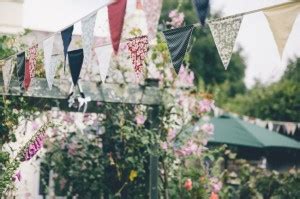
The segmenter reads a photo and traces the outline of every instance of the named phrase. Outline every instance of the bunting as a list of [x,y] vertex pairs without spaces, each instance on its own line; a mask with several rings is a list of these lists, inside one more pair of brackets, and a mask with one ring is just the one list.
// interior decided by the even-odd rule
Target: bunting
[[8,92],[10,83],[12,76],[14,68],[13,60],[11,59],[10,59],[6,61],[4,65],[2,70],[3,76],[4,88],[4,92],[6,93]]
[[236,15],[234,16],[228,17],[215,20],[208,22],[211,32],[219,54],[226,71],[229,64],[232,54],[235,43],[240,27],[241,23],[242,23],[243,15]]
[[127,0],[118,0],[117,2],[112,4],[108,6],[108,15],[110,30],[111,38],[113,46],[114,52],[116,55],[118,52],[119,46],[122,32],[123,28],[125,12],[126,12],[126,8]]
[[46,77],[49,89],[51,90],[53,85],[56,72],[57,65],[59,64],[60,57],[57,53],[56,55],[52,55],[51,58],[50,64],[48,69],[46,71]]
[[163,33],[167,42],[168,47],[173,65],[177,75],[179,71],[186,53],[187,49],[194,27],[193,25],[189,25],[189,26],[182,27],[174,29],[163,31]]
[[28,90],[29,86],[30,86],[31,80],[34,76],[36,64],[37,53],[38,49],[38,45],[37,44],[29,48],[28,55],[28,59],[26,59],[25,68],[24,86],[25,90]]
[[150,41],[156,38],[157,30],[158,25],[162,7],[163,0],[148,0],[144,1],[144,10],[145,10],[148,27],[148,36]]
[[51,36],[43,42],[44,60],[44,64],[46,77],[49,89],[51,90],[52,88],[53,81],[55,73],[55,69],[51,63],[52,57],[53,47],[55,36]]
[[74,27],[74,25],[72,25],[61,32],[61,35],[63,43],[64,59],[64,68],[65,70],[66,62],[66,58],[68,50],[70,44],[72,39],[72,35]]
[[205,21],[208,14],[209,14],[210,4],[209,0],[194,0],[194,4],[198,15],[199,20],[202,26],[206,25],[205,24]]
[[22,52],[17,55],[17,75],[19,83],[20,88],[22,89],[24,88],[23,85],[24,78],[25,72],[25,52]]
[[136,37],[128,40],[127,45],[130,52],[131,60],[132,58],[132,63],[134,66],[134,70],[137,76],[138,77],[139,77],[143,70],[143,63],[147,55],[148,47],[148,37],[146,36],[139,36],[141,37]]
[[94,36],[94,30],[96,19],[97,13],[95,13],[95,14],[89,17],[82,20],[82,32],[83,44],[84,60],[84,64],[87,68],[88,67],[90,66],[91,54],[93,42]]
[[74,86],[76,86],[79,78],[83,62],[84,57],[83,50],[84,49],[76,49],[78,50],[69,51],[68,54],[68,58],[72,79]]
[[113,52],[112,45],[107,45],[95,49],[95,53],[96,53],[99,65],[100,70],[100,74],[102,82],[102,83],[106,83],[105,82],[107,76],[108,70],[110,66],[110,62],[112,53]]
[[276,42],[278,50],[280,57],[282,57],[283,51],[292,29],[295,21],[300,11],[300,2],[293,2],[291,3],[269,9],[267,9],[263,11],[269,24],[271,30],[273,34],[275,42]]

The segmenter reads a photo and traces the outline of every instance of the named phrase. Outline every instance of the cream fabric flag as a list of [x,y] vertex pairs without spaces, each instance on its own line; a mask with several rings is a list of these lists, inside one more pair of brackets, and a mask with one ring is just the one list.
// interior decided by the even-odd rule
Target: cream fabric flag
[[90,68],[91,55],[94,36],[94,30],[96,19],[97,13],[95,13],[95,14],[82,20],[81,22],[82,26],[82,33],[83,45],[84,57],[84,61],[83,63],[85,67]]
[[2,70],[3,76],[4,88],[4,92],[6,93],[8,92],[10,83],[12,76],[14,68],[14,64],[12,59],[8,59],[10,60],[7,60],[3,66]]
[[300,3],[299,1],[297,2],[291,2],[291,3],[276,7],[269,9],[263,11],[268,21],[276,43],[280,57],[282,57],[283,51],[289,36],[294,24],[295,20],[298,15],[300,11]]
[[106,78],[110,64],[111,57],[113,50],[112,45],[105,45],[107,46],[102,46],[95,49],[95,52],[97,56],[100,69],[100,74],[102,82],[103,83],[105,83]]
[[53,81],[55,74],[55,67],[54,69],[52,63],[51,65],[52,59],[53,45],[54,43],[55,35],[47,39],[43,42],[44,58],[44,64],[46,77],[50,91],[52,88]]
[[234,15],[236,16],[227,17],[214,20],[208,22],[208,24],[210,28],[212,34],[219,54],[226,71],[229,64],[232,54],[235,43],[240,27],[241,23],[242,23],[243,15]]

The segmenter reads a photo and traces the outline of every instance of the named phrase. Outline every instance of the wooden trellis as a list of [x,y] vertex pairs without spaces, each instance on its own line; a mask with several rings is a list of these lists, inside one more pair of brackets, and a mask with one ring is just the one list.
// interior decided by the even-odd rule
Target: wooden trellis
[[[150,108],[149,118],[156,121],[162,97],[162,93],[158,86],[158,81],[151,79],[145,80],[145,85],[131,84],[106,84],[93,82],[79,81],[85,94],[85,95],[91,97],[91,102],[89,102],[89,107],[87,112],[100,112],[100,108],[95,108],[94,104],[98,102],[109,103],[137,104],[142,104],[152,108]],[[0,95],[13,96],[23,96],[31,99],[33,103],[39,99],[46,99],[48,104],[53,104],[57,105],[63,110],[71,110],[67,105],[67,98],[71,83],[67,80],[55,80],[52,90],[49,90],[46,79],[44,78],[35,78],[32,83],[28,91],[24,92],[21,91],[17,80],[13,79],[10,84],[9,90],[6,94],[4,92],[2,74],[0,80]],[[148,191],[150,199],[158,199],[158,157],[151,156],[153,157],[149,157],[149,182]],[[151,128],[155,128],[156,122],[153,122]]]

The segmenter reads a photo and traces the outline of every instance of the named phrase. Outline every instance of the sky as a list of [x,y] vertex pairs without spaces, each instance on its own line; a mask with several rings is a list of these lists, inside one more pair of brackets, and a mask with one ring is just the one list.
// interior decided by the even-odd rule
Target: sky
[[[247,65],[245,81],[247,87],[250,88],[255,82],[255,78],[266,84],[276,81],[281,77],[285,69],[289,59],[293,59],[297,56],[300,56],[300,39],[296,37],[300,34],[300,20],[298,16],[285,48],[282,59],[280,58],[273,36],[263,13],[259,12],[244,17],[236,43],[235,49],[240,46],[243,48],[243,55],[246,59],[246,65]],[[103,7],[109,0],[32,0],[25,0],[24,7],[24,16],[23,25],[28,28],[39,30],[56,32],[64,28],[70,24],[87,15],[98,8]],[[211,12],[222,11],[222,16],[226,16],[260,8],[286,2],[288,0],[247,0],[211,0]],[[103,8],[98,12],[97,25],[95,35],[108,36],[107,9]],[[128,12],[134,10],[135,0],[128,0]],[[80,33],[80,24],[75,27],[75,33]]]

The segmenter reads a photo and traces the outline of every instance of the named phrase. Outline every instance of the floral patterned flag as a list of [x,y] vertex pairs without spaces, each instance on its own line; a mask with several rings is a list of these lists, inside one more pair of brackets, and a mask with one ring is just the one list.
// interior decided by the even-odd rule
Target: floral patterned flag
[[106,83],[105,82],[109,67],[110,67],[110,62],[113,49],[112,50],[112,45],[105,45],[107,46],[102,46],[98,48],[95,49],[95,52],[97,56],[100,70],[100,74],[102,82],[102,83]]
[[297,17],[300,12],[300,2],[290,2],[290,3],[276,7],[264,10],[264,14],[266,17],[269,23],[270,28],[273,34],[275,41],[277,45],[278,51],[281,58],[285,46],[288,39],[291,31],[293,27],[295,21]]
[[9,88],[10,83],[12,76],[14,68],[13,60],[11,59],[10,59],[6,61],[2,69],[3,76],[4,88],[4,92],[7,93]]
[[81,21],[82,27],[83,48],[84,54],[84,66],[88,67],[86,68],[90,67],[91,54],[93,41],[94,37],[94,30],[96,19],[97,13],[95,13],[95,14],[89,17],[84,19]]
[[146,57],[146,54],[148,50],[148,36],[139,36],[141,37],[137,37],[130,39],[127,43],[128,49],[129,49],[132,61],[133,66],[134,64],[134,69],[137,76],[139,77],[142,72],[143,64],[144,61]]
[[69,51],[68,53],[68,57],[70,69],[71,74],[72,78],[72,79],[74,86],[76,86],[79,78],[83,62],[84,57],[83,50],[84,49],[76,49],[78,50]]
[[110,30],[111,40],[112,40],[113,48],[116,55],[119,49],[119,46],[121,38],[122,30],[123,30],[124,18],[126,11],[127,0],[118,0],[117,2],[112,4],[108,6],[108,14]]
[[17,55],[17,74],[20,88],[23,89],[23,85],[25,72],[25,52],[22,52]]
[[47,39],[43,42],[44,56],[44,64],[46,77],[50,91],[52,88],[52,86],[55,73],[55,68],[51,68],[54,66],[51,63],[52,59],[52,55],[53,47],[55,36],[51,36],[51,37]]
[[29,48],[28,55],[28,59],[26,59],[25,67],[25,71],[24,86],[25,90],[28,90],[29,86],[30,86],[31,80],[34,76],[36,64],[37,54],[38,46],[37,44]]
[[234,15],[236,16],[227,17],[214,20],[208,22],[211,32],[219,54],[226,71],[229,64],[232,54],[235,43],[240,27],[241,23],[242,23],[243,15]]
[[149,39],[150,41],[155,38],[156,38],[157,28],[161,12],[163,0],[145,0],[144,3],[144,9],[145,11],[148,24],[148,28],[149,34],[148,32]]
[[177,75],[179,71],[186,53],[187,49],[194,27],[192,24],[188,26],[163,31],[163,33],[167,42],[168,47],[173,65]]

